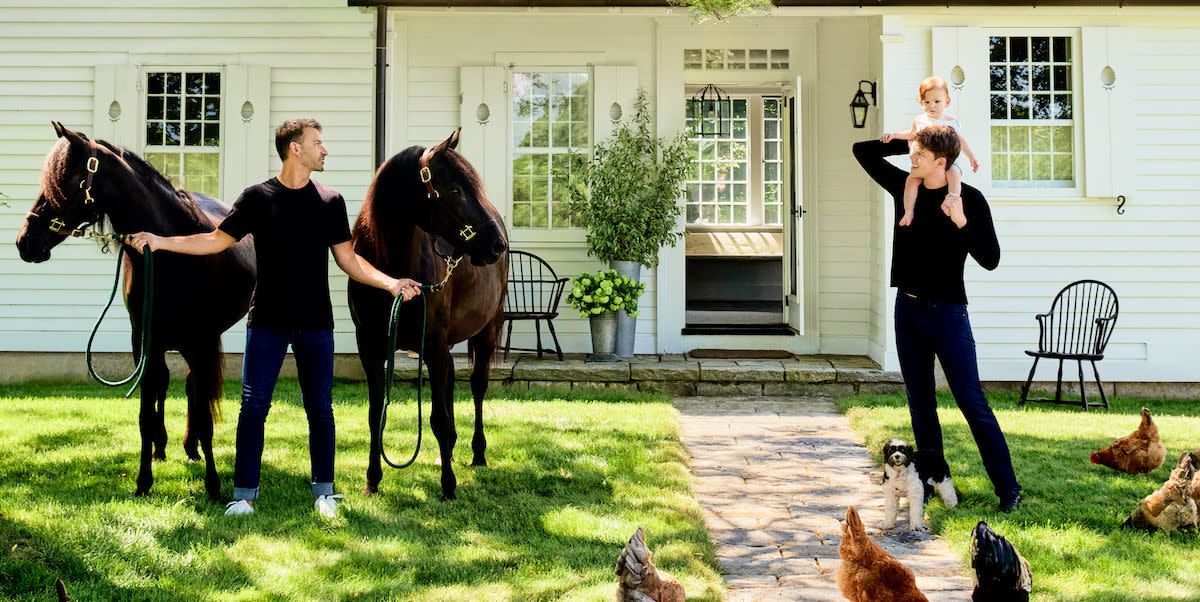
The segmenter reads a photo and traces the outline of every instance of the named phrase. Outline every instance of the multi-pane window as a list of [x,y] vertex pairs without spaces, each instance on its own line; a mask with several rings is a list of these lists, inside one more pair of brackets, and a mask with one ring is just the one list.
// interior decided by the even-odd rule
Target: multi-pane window
[[768,96],[748,96],[732,99],[731,118],[723,127],[725,135],[717,137],[699,135],[701,125],[711,131],[716,129],[715,116],[707,126],[704,119],[696,120],[689,100],[687,125],[692,165],[686,184],[687,197],[685,214],[688,225],[728,225],[743,226],[780,225],[783,208],[783,178],[785,173],[782,145],[784,141],[783,102],[781,98]]
[[789,49],[754,49],[690,48],[683,51],[684,69],[723,70],[785,70],[790,67]]
[[994,185],[1012,187],[1071,187],[1075,185],[1075,145],[1072,38],[1068,36],[990,36],[989,44],[992,177]]
[[688,224],[746,224],[749,216],[749,203],[748,190],[750,170],[747,99],[732,99],[732,117],[724,129],[723,136],[699,136],[703,122],[691,118],[692,110],[688,111],[689,150],[693,158],[692,166],[687,183],[686,219]]
[[155,72],[146,73],[146,123],[145,158],[178,187],[220,197],[221,135],[220,128],[221,106],[221,74],[217,72]]
[[567,206],[570,177],[590,153],[591,135],[589,76],[587,72],[513,72],[512,77],[512,123],[513,133],[512,226],[529,228],[564,228],[573,226]]
[[782,146],[783,141],[782,132],[783,123],[782,116],[782,100],[778,98],[764,98],[763,103],[763,179],[763,223],[769,225],[781,225],[783,169]]

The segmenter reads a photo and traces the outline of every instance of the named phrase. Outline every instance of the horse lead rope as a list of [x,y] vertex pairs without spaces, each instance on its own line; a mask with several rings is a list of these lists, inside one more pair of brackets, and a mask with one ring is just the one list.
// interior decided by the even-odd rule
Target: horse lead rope
[[[112,292],[108,301],[96,322],[87,343],[86,352],[86,359],[89,375],[98,382],[108,386],[120,386],[134,382],[124,397],[129,398],[133,391],[140,385],[148,360],[151,341],[154,281],[153,276],[153,252],[148,248],[143,250],[143,301],[142,305],[140,355],[133,372],[125,378],[117,381],[108,381],[98,375],[93,366],[92,348],[95,337],[106,314],[113,302],[120,283],[121,263],[122,255],[127,252],[123,243],[117,254],[117,265]],[[119,241],[124,237],[113,236],[112,239]]]
[[398,316],[400,308],[405,302],[403,295],[394,297],[390,311],[388,327],[388,351],[385,369],[385,398],[378,431],[382,459],[391,467],[399,469],[407,468],[415,462],[420,450],[422,439],[422,409],[423,371],[425,344],[425,335],[427,323],[427,306],[426,293],[436,293],[442,290],[463,257],[454,258],[443,257],[448,267],[445,277],[437,284],[421,286],[422,294],[422,312],[418,355],[417,410],[416,418],[417,432],[417,439],[414,451],[410,459],[400,465],[392,462],[385,452],[384,436],[387,419],[387,409],[390,404],[395,368],[395,351],[397,347]]

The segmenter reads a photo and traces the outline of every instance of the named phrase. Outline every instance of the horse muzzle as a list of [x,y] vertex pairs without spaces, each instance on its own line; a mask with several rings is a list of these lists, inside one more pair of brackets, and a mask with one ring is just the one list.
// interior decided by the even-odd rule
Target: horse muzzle
[[17,237],[16,242],[20,257],[24,261],[28,263],[39,263],[47,261],[51,255],[50,249],[53,245],[46,244],[45,241],[38,240],[38,237],[30,235],[27,231],[28,222],[22,228]]

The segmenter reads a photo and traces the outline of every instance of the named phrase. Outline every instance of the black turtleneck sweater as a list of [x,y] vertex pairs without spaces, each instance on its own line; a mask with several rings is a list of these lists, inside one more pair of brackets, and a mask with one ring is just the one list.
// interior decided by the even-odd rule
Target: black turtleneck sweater
[[[904,228],[894,224],[891,284],[902,292],[927,300],[967,304],[963,275],[965,261],[968,253],[986,270],[994,270],[999,263],[1000,251],[989,207],[983,195],[976,189],[964,184],[962,188],[963,209],[968,223],[960,230],[940,208],[947,193],[947,187],[932,189],[920,185],[915,207],[913,224]],[[909,153],[908,143],[902,139],[886,143],[875,140],[853,144],[853,154],[869,175],[893,197],[896,220],[903,214],[903,192],[908,173],[887,162],[885,156]]]

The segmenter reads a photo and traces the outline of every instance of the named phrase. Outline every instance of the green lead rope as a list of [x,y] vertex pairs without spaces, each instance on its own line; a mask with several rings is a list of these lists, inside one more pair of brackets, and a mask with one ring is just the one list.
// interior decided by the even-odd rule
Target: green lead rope
[[92,349],[94,340],[107,311],[111,308],[120,284],[122,256],[126,251],[125,245],[121,245],[120,250],[117,254],[117,265],[112,292],[106,305],[96,322],[87,343],[86,352],[86,360],[89,374],[93,379],[107,386],[121,386],[132,382],[131,389],[125,394],[126,398],[130,397],[133,391],[139,386],[145,371],[151,343],[151,331],[154,287],[153,270],[153,252],[148,249],[143,250],[143,300],[141,316],[141,328],[140,356],[133,372],[126,378],[116,381],[105,380],[94,370]]
[[380,443],[381,456],[388,465],[394,468],[406,468],[414,463],[419,453],[422,440],[422,409],[423,367],[427,313],[426,293],[440,291],[441,285],[421,286],[422,292],[421,296],[422,303],[421,328],[418,357],[418,381],[416,398],[417,404],[417,413],[416,417],[417,437],[416,446],[410,459],[402,464],[396,464],[389,459],[384,448],[384,435],[387,418],[387,410],[390,405],[395,366],[395,351],[397,346],[398,316],[401,307],[405,302],[402,294],[394,297],[389,317],[388,330],[389,335],[385,382],[385,399],[380,422],[378,435]]

